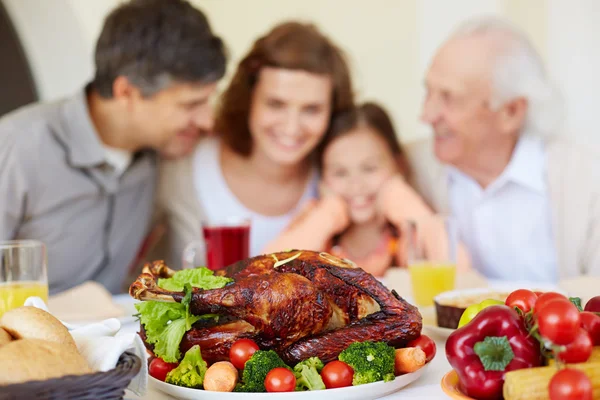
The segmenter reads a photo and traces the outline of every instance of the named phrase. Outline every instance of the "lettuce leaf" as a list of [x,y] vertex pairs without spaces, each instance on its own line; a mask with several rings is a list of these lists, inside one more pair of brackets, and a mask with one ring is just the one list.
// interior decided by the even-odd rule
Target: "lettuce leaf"
[[185,306],[179,303],[172,303],[153,301],[146,301],[135,304],[135,306],[139,314],[141,324],[144,325],[149,344],[157,342],[152,339],[165,329],[170,321],[185,318],[186,314],[186,310]]
[[146,341],[154,346],[154,352],[156,356],[161,358],[167,362],[177,362],[181,355],[179,349],[179,345],[186,331],[186,307],[178,303],[169,303],[154,301],[147,301],[134,304],[139,313],[141,323],[144,327],[146,335]]
[[[161,333],[158,337],[154,347],[154,353],[165,361],[171,363],[178,362],[181,356],[179,346],[183,337],[186,332],[186,319],[179,319],[171,322]],[[190,319],[192,324],[201,318],[193,316]]]
[[183,291],[185,283],[189,283],[193,287],[201,288],[205,290],[221,288],[234,279],[220,276],[214,276],[214,271],[204,267],[199,268],[181,270],[175,273],[173,277],[169,278],[162,278],[158,280],[158,286],[165,290],[174,291]]
[[171,291],[185,291],[186,295],[181,303],[174,303],[154,301],[146,301],[138,303],[135,306],[139,314],[140,321],[146,331],[146,341],[154,346],[154,354],[167,362],[176,363],[181,357],[179,346],[183,337],[195,322],[201,319],[210,318],[219,318],[214,314],[208,314],[200,316],[191,315],[189,308],[192,296],[192,286],[206,290],[220,288],[229,283],[233,279],[222,277],[215,277],[213,271],[203,267],[201,268],[178,271],[172,278],[164,279],[159,279],[158,284],[161,288]]
[[146,342],[154,345],[154,354],[167,362],[177,362],[181,357],[179,346],[184,335],[192,326],[196,322],[201,319],[218,318],[217,314],[208,314],[200,316],[188,315],[185,306],[179,303],[170,303],[154,301],[147,301],[134,304],[139,313],[141,323],[144,327],[146,334]]

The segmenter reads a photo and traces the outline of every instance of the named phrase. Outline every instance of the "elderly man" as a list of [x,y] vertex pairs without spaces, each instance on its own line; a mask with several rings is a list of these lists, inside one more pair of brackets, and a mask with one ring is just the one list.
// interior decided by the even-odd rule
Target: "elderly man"
[[173,158],[190,152],[201,132],[212,129],[212,113],[209,100],[225,70],[225,56],[222,41],[213,34],[204,14],[184,0],[133,0],[122,4],[107,17],[95,50],[96,75],[88,86],[72,97],[48,104],[35,104],[13,112],[0,120],[0,239],[38,239],[47,244],[49,268],[48,273],[50,292],[57,292],[89,280],[98,281],[114,293],[118,291],[148,231],[152,213],[157,174],[156,167],[156,151]]
[[433,140],[415,143],[407,150],[415,171],[415,185],[435,209],[457,218],[463,241],[470,251],[475,268],[490,279],[547,282],[583,275],[600,275],[600,154],[596,150],[579,148],[553,135],[560,113],[540,59],[526,37],[506,22],[490,17],[465,23],[438,51],[430,65],[425,78],[426,94],[421,119],[435,131]]

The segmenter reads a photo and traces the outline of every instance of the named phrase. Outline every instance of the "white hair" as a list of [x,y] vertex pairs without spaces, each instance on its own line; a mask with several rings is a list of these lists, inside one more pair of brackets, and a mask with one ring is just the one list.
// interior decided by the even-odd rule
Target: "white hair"
[[496,109],[506,102],[519,97],[525,98],[529,104],[523,132],[541,136],[549,136],[556,132],[563,117],[562,97],[549,79],[542,60],[525,33],[506,20],[492,16],[485,16],[468,20],[459,26],[451,38],[461,38],[471,36],[487,37],[497,40],[498,48],[494,68],[492,72],[492,93],[491,106]]

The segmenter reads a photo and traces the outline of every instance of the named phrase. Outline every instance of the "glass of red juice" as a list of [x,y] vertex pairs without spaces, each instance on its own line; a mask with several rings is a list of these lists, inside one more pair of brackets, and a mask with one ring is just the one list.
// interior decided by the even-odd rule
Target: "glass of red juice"
[[196,241],[189,244],[184,252],[183,263],[184,268],[194,268],[200,266],[205,266],[212,270],[218,270],[226,267],[238,261],[249,258],[250,227],[250,219],[232,217],[221,220],[215,220],[205,221],[202,225],[202,234],[205,241]]
[[212,270],[218,270],[230,265],[238,261],[243,260],[249,257],[250,224],[248,220],[234,220],[218,223],[203,224],[203,234],[207,250],[207,267]]

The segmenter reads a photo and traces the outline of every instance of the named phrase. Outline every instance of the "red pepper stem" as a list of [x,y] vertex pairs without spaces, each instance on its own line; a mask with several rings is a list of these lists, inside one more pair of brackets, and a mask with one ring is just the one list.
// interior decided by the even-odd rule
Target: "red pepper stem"
[[478,356],[486,372],[487,371],[504,371],[507,366],[514,359],[514,353],[507,337],[503,336],[504,337],[487,337],[481,342],[477,342],[474,346],[474,351]]

